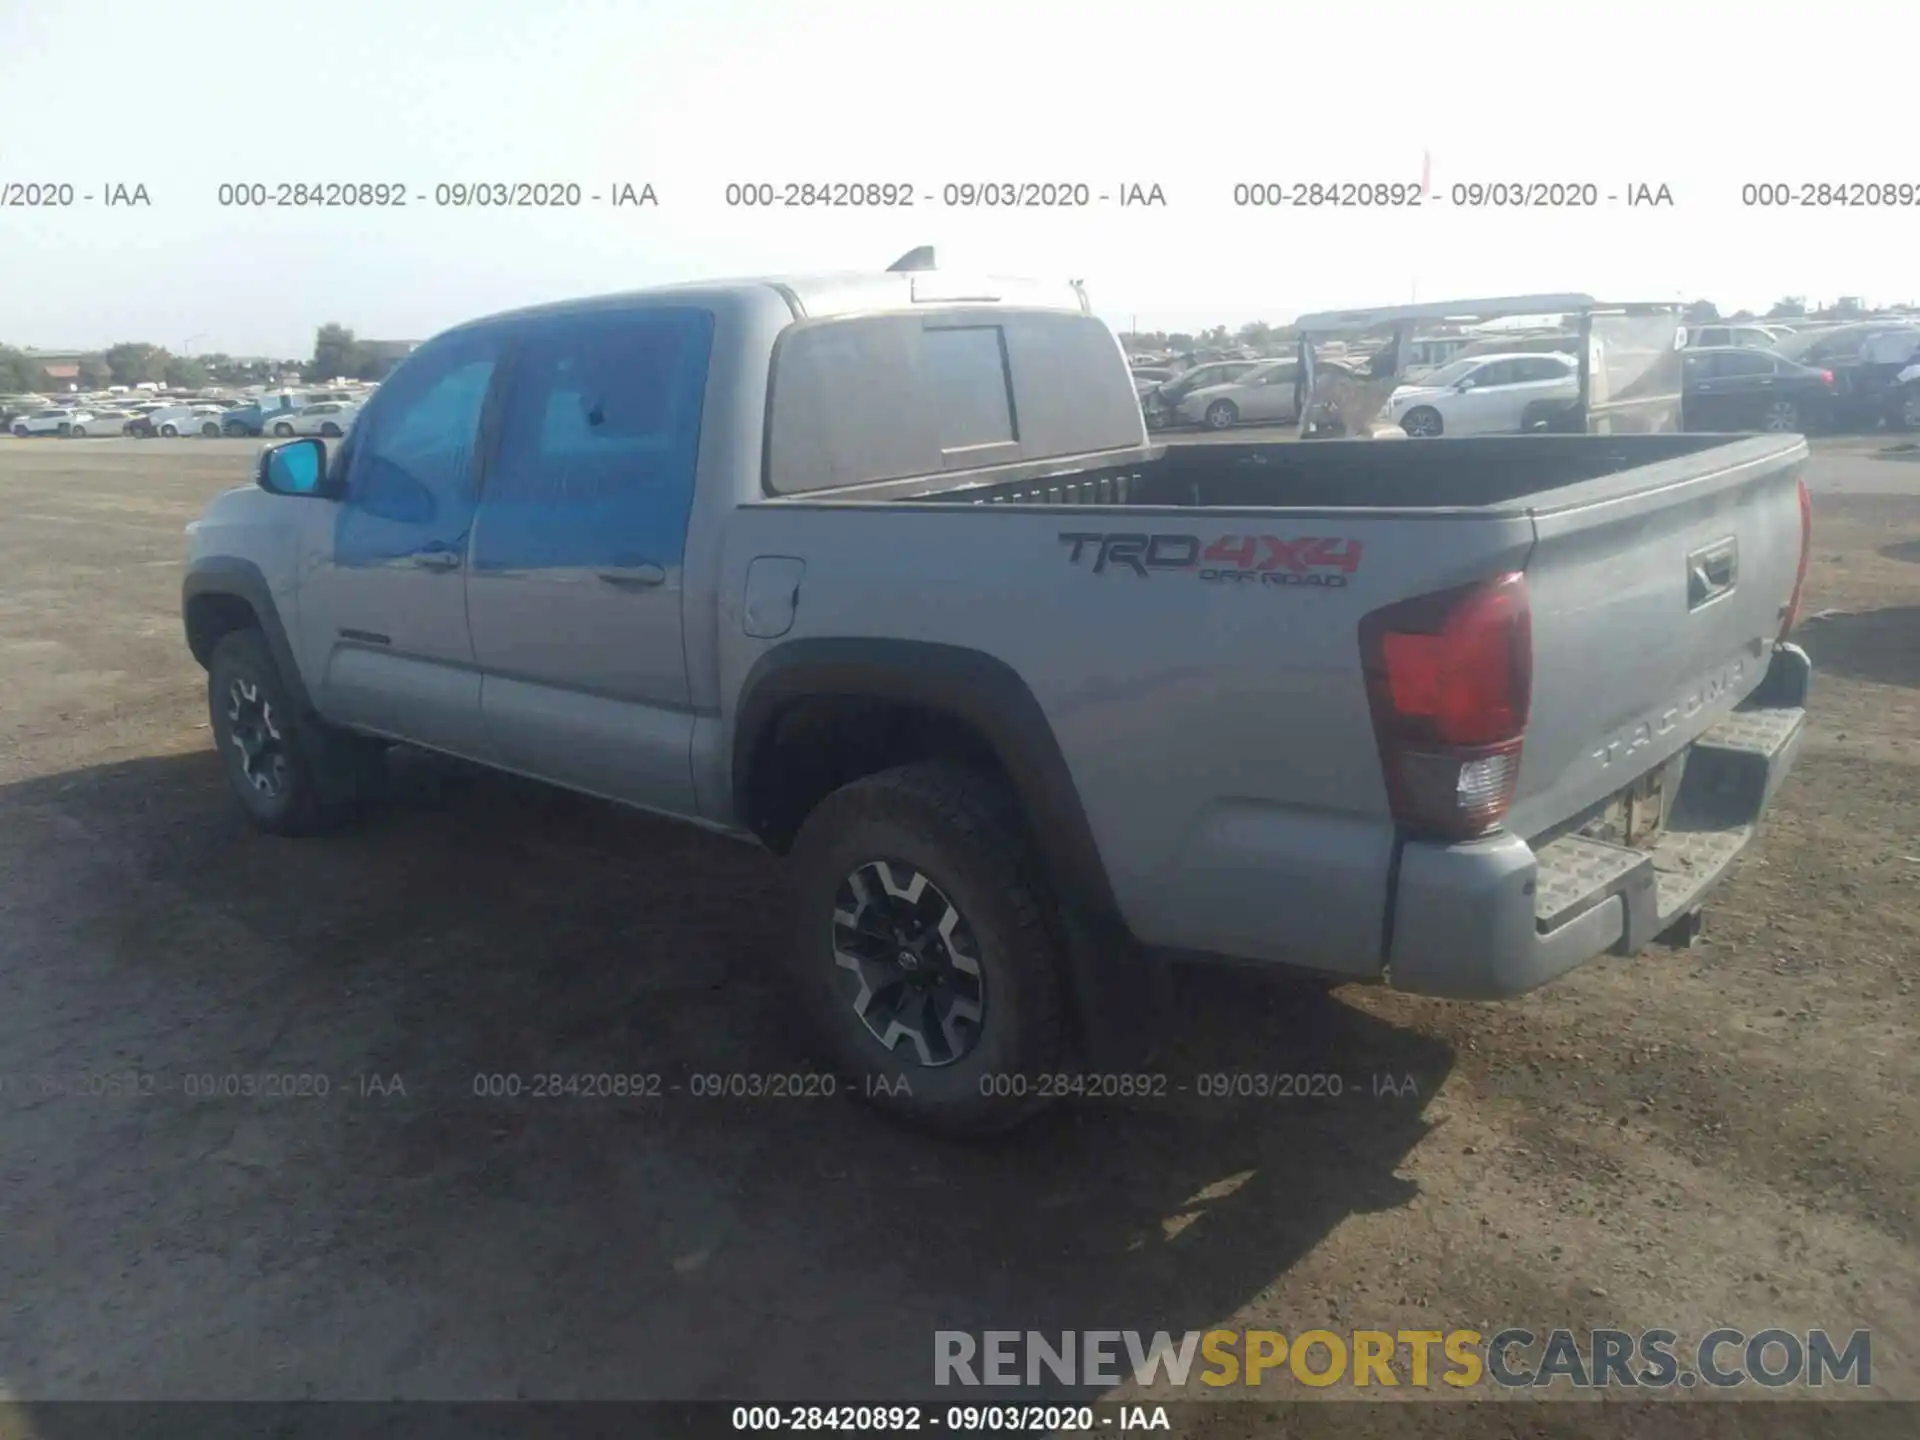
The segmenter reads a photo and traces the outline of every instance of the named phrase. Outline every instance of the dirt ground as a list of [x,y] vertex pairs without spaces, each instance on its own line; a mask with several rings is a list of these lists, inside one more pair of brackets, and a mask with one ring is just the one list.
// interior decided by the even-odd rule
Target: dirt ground
[[[23,1404],[67,1398],[882,1398],[928,1390],[934,1330],[1534,1327],[1871,1329],[1875,1394],[1920,1400],[1920,996],[1920,466],[1873,458],[1867,441],[1820,444],[1811,467],[1817,529],[1803,637],[1819,668],[1813,734],[1764,831],[1712,908],[1703,946],[1595,962],[1539,994],[1498,1006],[1457,1005],[1353,987],[1322,997],[1236,973],[1185,974],[1164,1071],[1339,1071],[1340,1099],[1111,1101],[1064,1108],[996,1147],[964,1148],[899,1132],[851,1100],[694,1099],[694,1076],[808,1069],[806,1045],[761,965],[777,868],[744,847],[555,792],[414,762],[390,813],[326,841],[271,841],[246,829],[209,748],[202,674],[184,650],[177,607],[183,526],[215,490],[246,478],[249,444],[0,441],[0,1386]],[[666,1089],[648,1101],[512,1100],[475,1095],[474,1077],[520,1072],[661,1074]],[[222,1097],[219,1076],[325,1076],[325,1096]],[[151,1094],[99,1095],[97,1076],[130,1074]],[[1410,1409],[1392,1433],[1424,1433]]]

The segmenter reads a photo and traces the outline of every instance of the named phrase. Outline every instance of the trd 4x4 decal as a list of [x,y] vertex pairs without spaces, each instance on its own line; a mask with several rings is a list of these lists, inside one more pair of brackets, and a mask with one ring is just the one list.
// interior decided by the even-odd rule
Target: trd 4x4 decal
[[1095,575],[1116,567],[1144,577],[1155,571],[1193,572],[1204,582],[1341,588],[1358,569],[1363,551],[1360,541],[1346,538],[1309,536],[1288,538],[1271,535],[1228,535],[1207,543],[1197,536],[1184,534],[1061,532],[1058,539],[1069,548],[1069,564],[1080,565],[1090,558]]

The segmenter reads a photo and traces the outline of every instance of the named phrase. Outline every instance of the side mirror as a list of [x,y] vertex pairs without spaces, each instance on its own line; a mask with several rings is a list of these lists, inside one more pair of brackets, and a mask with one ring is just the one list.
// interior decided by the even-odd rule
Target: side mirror
[[315,438],[301,438],[271,447],[261,454],[256,480],[261,488],[273,494],[292,497],[312,497],[325,495],[326,463],[325,441]]
[[1459,380],[1454,387],[1456,393],[1464,393],[1476,387],[1478,381],[1470,375]]

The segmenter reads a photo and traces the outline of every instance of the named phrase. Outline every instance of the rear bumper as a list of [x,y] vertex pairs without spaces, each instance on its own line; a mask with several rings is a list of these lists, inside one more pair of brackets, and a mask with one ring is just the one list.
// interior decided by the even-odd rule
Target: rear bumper
[[1458,846],[1411,842],[1402,848],[1386,979],[1398,989],[1457,999],[1497,999],[1529,992],[1602,953],[1633,955],[1695,908],[1752,838],[1760,817],[1796,758],[1804,733],[1810,662],[1798,646],[1777,646],[1768,674],[1747,702],[1694,742],[1668,826],[1649,848],[1631,848],[1568,835],[1536,849],[1516,836],[1499,836]]

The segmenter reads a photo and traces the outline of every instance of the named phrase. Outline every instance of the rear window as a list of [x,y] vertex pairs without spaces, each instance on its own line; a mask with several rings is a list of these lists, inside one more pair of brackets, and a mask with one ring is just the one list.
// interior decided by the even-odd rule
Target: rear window
[[1133,384],[1121,384],[1126,368],[1112,333],[1093,317],[1056,312],[974,309],[823,320],[795,325],[781,337],[774,360],[766,472],[768,488],[782,494],[1120,448],[1142,443],[1142,424]]

